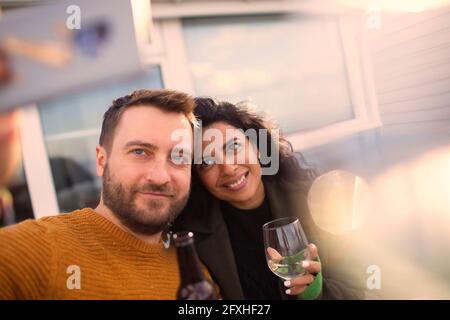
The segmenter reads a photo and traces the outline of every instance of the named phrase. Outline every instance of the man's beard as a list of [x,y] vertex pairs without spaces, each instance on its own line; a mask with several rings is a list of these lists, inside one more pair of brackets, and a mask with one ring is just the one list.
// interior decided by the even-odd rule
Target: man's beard
[[[186,205],[189,195],[189,190],[184,196],[177,200],[178,192],[174,190],[166,185],[161,185],[147,184],[143,186],[138,186],[127,189],[119,182],[113,179],[107,165],[106,164],[104,173],[102,197],[104,203],[121,222],[124,226],[136,233],[146,235],[152,235],[162,231],[175,219]],[[158,192],[173,195],[168,200],[162,200],[150,199],[146,201],[146,209],[140,209],[136,206],[135,197],[138,192]],[[168,201],[170,202],[168,206],[164,203]],[[163,208],[167,206],[167,210]]]

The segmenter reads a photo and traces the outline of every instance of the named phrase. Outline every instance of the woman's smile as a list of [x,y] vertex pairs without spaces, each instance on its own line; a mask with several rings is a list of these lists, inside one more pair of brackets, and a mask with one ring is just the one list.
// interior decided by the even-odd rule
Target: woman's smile
[[249,171],[246,171],[246,172],[236,176],[234,178],[228,179],[228,181],[221,185],[223,186],[223,187],[229,191],[233,191],[233,192],[242,190],[247,184],[248,181]]

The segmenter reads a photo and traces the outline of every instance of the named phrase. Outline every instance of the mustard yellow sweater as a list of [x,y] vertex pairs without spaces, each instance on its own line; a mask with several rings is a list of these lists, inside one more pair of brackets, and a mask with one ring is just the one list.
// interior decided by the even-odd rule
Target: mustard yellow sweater
[[131,235],[90,209],[83,209],[67,214],[35,220],[28,220],[17,225],[0,229],[0,299],[175,299],[180,280],[175,248],[165,249],[162,244],[148,244]]

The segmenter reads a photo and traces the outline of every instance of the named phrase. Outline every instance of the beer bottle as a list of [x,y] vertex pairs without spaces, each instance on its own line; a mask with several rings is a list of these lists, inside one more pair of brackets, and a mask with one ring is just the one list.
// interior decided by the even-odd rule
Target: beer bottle
[[177,300],[217,300],[217,295],[214,286],[204,275],[194,244],[193,232],[177,232],[173,237],[177,252],[181,283],[177,293]]

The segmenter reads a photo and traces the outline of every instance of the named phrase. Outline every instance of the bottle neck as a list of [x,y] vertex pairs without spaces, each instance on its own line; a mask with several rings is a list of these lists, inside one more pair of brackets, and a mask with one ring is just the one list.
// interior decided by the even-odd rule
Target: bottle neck
[[177,251],[178,261],[181,279],[181,286],[185,285],[195,283],[202,281],[206,279],[202,270],[201,266],[195,247],[193,243],[189,243],[177,247]]

